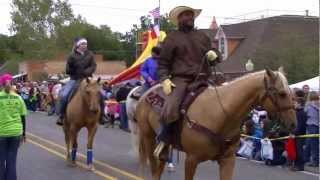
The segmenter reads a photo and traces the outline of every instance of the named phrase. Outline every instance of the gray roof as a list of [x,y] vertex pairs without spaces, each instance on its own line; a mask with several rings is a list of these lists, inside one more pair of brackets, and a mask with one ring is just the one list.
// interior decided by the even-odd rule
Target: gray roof
[[319,28],[318,23],[319,17],[284,15],[278,16],[240,23],[236,24],[224,25],[221,26],[228,40],[236,38],[240,39],[240,43],[233,54],[229,55],[228,59],[222,63],[220,66],[224,72],[238,72],[245,71],[245,64],[250,57],[255,65],[255,70],[261,69],[269,63],[267,57],[264,57],[263,51],[272,49],[272,50],[276,51],[286,46],[291,46],[290,41],[290,37],[301,40],[301,48],[308,46],[318,46],[318,38]]

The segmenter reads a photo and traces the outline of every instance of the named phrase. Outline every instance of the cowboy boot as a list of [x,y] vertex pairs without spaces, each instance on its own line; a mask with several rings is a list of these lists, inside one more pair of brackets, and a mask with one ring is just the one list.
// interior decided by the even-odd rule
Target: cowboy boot
[[168,158],[168,150],[167,152],[168,146],[167,142],[168,140],[168,133],[169,125],[162,124],[160,132],[156,139],[158,143],[156,149],[154,151],[153,155],[158,159],[162,161],[166,161]]

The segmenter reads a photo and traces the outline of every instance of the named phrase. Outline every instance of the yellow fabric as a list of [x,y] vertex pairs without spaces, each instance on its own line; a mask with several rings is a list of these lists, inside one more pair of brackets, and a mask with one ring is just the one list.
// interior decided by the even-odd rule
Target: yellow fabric
[[161,84],[163,88],[164,93],[167,95],[169,95],[172,91],[172,87],[176,87],[176,85],[169,79],[165,79],[167,80],[164,80]]
[[151,35],[151,31],[148,31],[148,40],[147,45],[146,47],[142,53],[132,66],[129,68],[132,68],[136,66],[141,64],[142,63],[148,58],[151,56],[151,49],[156,46],[157,46],[158,42],[162,42],[165,38],[166,37],[166,33],[162,31],[160,31],[160,37],[156,38],[157,39],[152,39]]
[[207,58],[209,61],[213,61],[217,59],[218,55],[212,50],[208,51],[206,54]]

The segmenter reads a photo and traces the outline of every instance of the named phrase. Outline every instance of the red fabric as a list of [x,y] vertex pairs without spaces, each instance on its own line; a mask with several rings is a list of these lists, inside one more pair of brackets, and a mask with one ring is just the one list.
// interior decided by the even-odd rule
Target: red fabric
[[156,33],[154,28],[152,28],[151,31],[151,37],[152,39],[156,39],[157,37],[157,33]]
[[112,79],[109,83],[110,85],[119,83],[119,82],[127,80],[136,78],[140,76],[140,65],[136,65],[138,66],[135,66],[125,70],[119,74],[119,75]]
[[291,138],[289,138],[285,144],[285,149],[287,152],[287,158],[288,160],[292,160],[292,161],[296,160],[296,150],[295,139]]

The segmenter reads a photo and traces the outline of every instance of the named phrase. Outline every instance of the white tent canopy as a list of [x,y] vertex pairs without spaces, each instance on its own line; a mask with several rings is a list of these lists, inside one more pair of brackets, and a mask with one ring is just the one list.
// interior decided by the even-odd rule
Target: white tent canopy
[[303,89],[301,88],[305,85],[308,85],[310,88],[310,90],[317,91],[319,91],[320,90],[319,87],[320,79],[319,81],[319,76],[313,78],[300,82],[290,85],[290,88],[298,88]]

